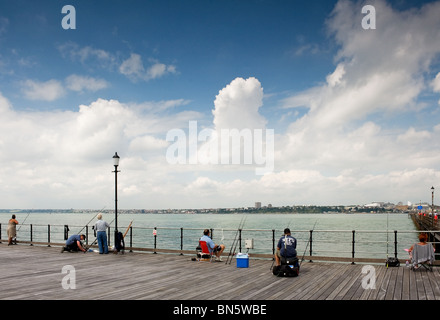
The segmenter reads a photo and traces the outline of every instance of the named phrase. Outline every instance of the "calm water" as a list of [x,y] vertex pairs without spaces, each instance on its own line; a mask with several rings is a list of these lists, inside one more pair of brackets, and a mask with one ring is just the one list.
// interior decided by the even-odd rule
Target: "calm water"
[[[197,246],[197,242],[204,228],[214,229],[213,236],[215,242],[225,244],[227,253],[236,238],[239,225],[243,224],[242,241],[242,251],[246,251],[244,243],[246,239],[253,239],[254,249],[249,249],[249,253],[272,253],[274,229],[276,241],[281,236],[284,228],[288,226],[292,230],[292,234],[298,239],[298,252],[301,256],[306,248],[310,233],[309,230],[313,229],[313,254],[331,256],[351,256],[352,246],[352,230],[355,230],[355,245],[356,257],[375,257],[382,258],[394,254],[394,230],[398,231],[398,251],[399,258],[406,258],[406,254],[403,249],[412,245],[417,239],[416,228],[406,214],[244,214],[120,214],[118,218],[118,226],[120,231],[124,232],[129,223],[133,220],[133,228],[132,243],[134,247],[154,247],[153,227],[157,227],[157,235],[156,242],[157,248],[180,249],[181,241],[181,228],[183,228],[183,250],[193,250]],[[47,241],[48,225],[51,226],[50,242],[63,242],[63,225],[68,225],[70,230],[69,235],[80,232],[86,233],[85,225],[89,223],[89,240],[95,240],[91,228],[95,221],[95,213],[72,214],[68,213],[54,213],[50,214],[34,212],[28,215],[24,213],[16,214],[17,219],[23,226],[17,226],[18,232],[18,240],[30,240],[30,223],[33,227],[32,235],[34,241]],[[11,213],[0,213],[0,218],[2,238],[6,238],[7,221],[11,218]],[[114,214],[104,214],[104,219],[114,226]],[[127,235],[126,244],[130,241]]]

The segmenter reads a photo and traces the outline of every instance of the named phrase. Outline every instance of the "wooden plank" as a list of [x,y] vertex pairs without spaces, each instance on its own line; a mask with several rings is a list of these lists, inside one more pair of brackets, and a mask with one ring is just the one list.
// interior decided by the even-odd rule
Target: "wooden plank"
[[396,283],[397,273],[400,268],[396,267],[389,267],[390,275],[390,279],[388,286],[387,291],[385,295],[385,300],[393,300],[394,298]]
[[410,298],[410,272],[411,272],[410,268],[406,267],[400,269],[402,269],[401,283],[402,283],[401,289],[401,293],[400,298],[403,300],[409,300]]
[[323,280],[317,287],[316,285],[316,290],[310,291],[310,293],[304,297],[310,300],[324,300],[332,292],[334,287],[339,283],[340,283],[342,275],[344,274],[344,270],[352,268],[352,266],[348,265],[339,264],[333,265],[329,264],[325,274],[324,282]]
[[358,272],[357,276],[354,276],[351,285],[345,293],[342,298],[342,300],[350,300],[354,299],[354,296],[355,294],[361,286],[362,279],[362,275],[361,270],[362,269],[358,268]]
[[435,296],[434,292],[430,279],[432,278],[432,274],[430,271],[424,270],[423,269],[422,278],[424,287],[427,300],[435,300]]
[[325,280],[328,271],[328,263],[308,263],[301,266],[300,274],[301,276],[295,279],[296,286],[292,288],[291,293],[285,296],[285,299],[296,299],[294,300],[306,299],[308,293],[313,292],[315,287],[320,286],[321,282]]
[[380,284],[379,290],[377,296],[376,295],[376,300],[384,300],[386,296],[387,291],[390,280],[391,275],[390,268],[383,267],[385,268],[384,276]]
[[325,277],[326,279],[320,285],[318,290],[312,291],[313,294],[308,296],[310,300],[325,300],[328,295],[333,291],[335,286],[341,281],[341,277],[346,269],[351,267],[347,265],[339,264],[334,265],[329,265]]
[[344,295],[353,282],[353,277],[357,277],[359,271],[355,268],[347,268],[346,270],[340,278],[342,279],[338,285],[325,299],[328,300],[341,300]]
[[410,270],[412,272],[409,272],[409,280],[410,296],[410,300],[418,300],[417,282],[416,281],[416,274],[414,271]]
[[433,275],[430,279],[433,290],[435,296],[435,300],[440,300],[440,273],[438,268],[434,268],[432,273]]

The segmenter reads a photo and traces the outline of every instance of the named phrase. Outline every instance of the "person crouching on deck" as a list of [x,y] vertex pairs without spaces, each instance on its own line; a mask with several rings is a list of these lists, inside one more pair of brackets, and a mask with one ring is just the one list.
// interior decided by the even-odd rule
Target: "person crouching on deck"
[[296,257],[297,255],[296,248],[297,242],[295,238],[291,236],[291,232],[289,228],[285,228],[287,229],[284,229],[284,236],[281,237],[278,242],[275,256],[276,264],[278,267],[280,265],[280,261],[281,257],[292,258]]
[[87,251],[86,250],[83,245],[82,242],[82,241],[86,239],[86,236],[83,234],[79,235],[73,235],[68,238],[66,242],[66,246],[62,247],[61,252],[61,253],[65,251],[73,252],[77,252],[79,250],[83,252]]
[[200,241],[205,241],[207,245],[211,255],[214,254],[215,254],[216,258],[216,261],[222,261],[221,259],[221,255],[223,252],[225,248],[225,246],[223,244],[219,245],[215,244],[211,238],[209,229],[205,229],[203,233],[204,234],[200,239]]

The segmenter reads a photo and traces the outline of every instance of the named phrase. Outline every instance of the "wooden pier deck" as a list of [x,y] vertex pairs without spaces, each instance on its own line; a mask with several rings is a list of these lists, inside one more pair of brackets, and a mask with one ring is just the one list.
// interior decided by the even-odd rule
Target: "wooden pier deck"
[[[422,270],[412,271],[404,266],[388,269],[383,265],[373,265],[375,273],[375,289],[364,289],[362,284],[368,274],[361,272],[365,264],[352,265],[348,263],[310,262],[304,261],[301,268],[300,276],[295,278],[279,278],[274,276],[270,269],[272,260],[250,260],[249,268],[237,268],[234,259],[231,264],[190,261],[192,257],[168,254],[134,253],[100,255],[96,253],[60,253],[60,247],[31,246],[22,244],[9,246],[5,243],[0,243],[0,300],[177,300],[181,301],[200,300],[230,301],[235,300],[410,300],[440,300],[440,273],[438,267],[434,267],[433,273]],[[63,289],[63,278],[73,275],[73,267],[75,272],[75,289]],[[64,266],[71,266],[67,274],[62,272]]]

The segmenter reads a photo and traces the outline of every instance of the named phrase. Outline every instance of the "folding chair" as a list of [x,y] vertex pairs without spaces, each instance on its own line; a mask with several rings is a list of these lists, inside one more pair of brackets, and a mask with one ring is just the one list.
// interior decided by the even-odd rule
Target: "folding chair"
[[423,245],[415,244],[413,248],[412,255],[412,264],[411,269],[416,271],[419,267],[419,265],[430,271],[432,271],[432,265],[435,259],[433,246],[430,244]]
[[198,261],[208,261],[212,262],[213,256],[210,251],[206,242],[204,241],[199,241],[199,246],[201,250],[197,252]]

